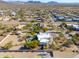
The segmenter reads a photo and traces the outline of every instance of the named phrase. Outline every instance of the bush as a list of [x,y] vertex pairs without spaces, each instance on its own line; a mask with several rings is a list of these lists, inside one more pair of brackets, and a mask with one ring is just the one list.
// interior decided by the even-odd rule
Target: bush
[[44,49],[48,49],[49,48],[47,44]]
[[75,35],[71,37],[73,38],[71,39],[75,45],[78,41],[79,43],[79,37],[78,37]]
[[48,31],[48,28],[43,28],[44,32]]
[[35,41],[26,42],[24,45],[25,47],[33,49],[38,47],[39,45],[39,41],[35,40]]
[[9,56],[5,56],[2,58],[11,58]]
[[54,50],[59,50],[60,48],[60,46],[56,46],[53,44],[51,48]]

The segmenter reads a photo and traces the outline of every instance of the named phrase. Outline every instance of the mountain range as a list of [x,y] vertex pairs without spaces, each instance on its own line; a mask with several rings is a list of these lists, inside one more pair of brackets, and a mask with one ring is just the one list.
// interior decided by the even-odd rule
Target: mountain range
[[19,5],[23,5],[32,4],[30,5],[34,4],[38,5],[38,4],[42,5],[43,3],[43,5],[56,6],[70,6],[75,7],[73,6],[78,7],[79,7],[79,3],[60,3],[53,1],[48,2],[46,3],[38,1],[29,1],[25,2],[19,1],[4,1],[0,0],[0,6],[6,7],[4,6],[8,7],[10,5],[14,6]]

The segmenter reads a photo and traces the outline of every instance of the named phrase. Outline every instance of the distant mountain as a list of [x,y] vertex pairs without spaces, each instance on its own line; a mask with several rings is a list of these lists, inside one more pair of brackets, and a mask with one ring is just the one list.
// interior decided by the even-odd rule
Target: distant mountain
[[24,4],[28,3],[32,4],[36,3],[34,4],[57,4],[58,2],[51,1],[46,3],[39,1],[29,1],[25,2],[19,1],[7,1],[7,3],[8,3],[12,4],[10,3],[14,4],[18,3],[19,4],[23,4],[24,2]]
[[43,2],[37,1],[29,1],[26,3],[41,3]]
[[19,1],[6,1],[6,3],[15,4],[23,4],[32,3],[30,4],[36,3],[40,3],[41,4],[43,2],[37,1],[29,1],[25,2]]
[[1,0],[0,1],[0,3],[7,3],[5,1]]
[[0,0],[0,2],[5,2],[2,0]]
[[26,2],[18,1],[4,1],[0,0],[0,8],[3,7],[7,7],[5,8],[10,7],[15,7],[19,6],[20,8],[20,6],[29,5],[27,6],[32,5],[30,6],[38,5],[42,5],[40,6],[44,5],[55,6],[61,6],[74,7],[79,7],[79,3],[60,3],[53,1],[48,2],[46,3],[38,1],[30,1]]
[[79,7],[79,3],[60,3],[59,6],[71,7]]
[[48,2],[46,3],[48,4],[58,4],[58,2],[52,1]]
[[24,4],[26,2],[16,1],[10,1],[5,3],[14,4]]
[[53,6],[60,6],[71,7],[79,7],[79,3],[60,3],[52,1],[51,1],[47,3],[48,5]]
[[52,6],[57,5],[60,3],[53,1],[48,2],[47,4]]

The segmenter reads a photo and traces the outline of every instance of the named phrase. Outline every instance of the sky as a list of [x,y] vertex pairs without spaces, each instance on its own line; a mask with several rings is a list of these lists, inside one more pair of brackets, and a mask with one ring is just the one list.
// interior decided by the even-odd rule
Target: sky
[[[54,1],[64,3],[78,3],[79,1],[79,0],[32,0],[34,1],[38,1],[45,2]],[[3,0],[6,1],[33,1],[31,0]]]

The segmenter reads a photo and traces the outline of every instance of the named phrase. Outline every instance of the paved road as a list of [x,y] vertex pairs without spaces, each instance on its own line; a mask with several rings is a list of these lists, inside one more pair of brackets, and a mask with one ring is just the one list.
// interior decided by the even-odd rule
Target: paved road
[[[36,56],[35,57],[40,56],[42,58],[52,58],[51,54],[49,53],[52,51],[48,50],[0,50],[0,56],[7,56],[5,55],[9,56],[8,55],[11,57],[12,56],[19,57],[26,57],[30,58],[29,55],[30,55],[32,59],[33,57]],[[34,54],[34,56],[33,55],[31,54]],[[17,52],[17,56],[16,55]],[[20,54],[20,55],[19,56],[19,54]],[[25,54],[27,55],[24,55]],[[23,56],[20,56],[21,55]]]

